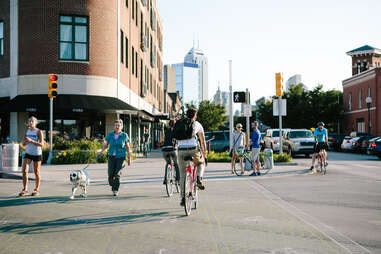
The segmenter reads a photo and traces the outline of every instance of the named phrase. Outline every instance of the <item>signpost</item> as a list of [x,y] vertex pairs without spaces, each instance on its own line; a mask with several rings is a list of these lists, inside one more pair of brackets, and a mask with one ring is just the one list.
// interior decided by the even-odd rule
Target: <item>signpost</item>
[[[275,74],[276,80],[276,94],[278,97],[278,99],[273,101],[273,115],[278,115],[279,117],[279,141],[280,149],[279,153],[282,154],[283,152],[283,143],[282,136],[283,138],[282,125],[282,115],[286,116],[286,104],[285,102],[283,107],[283,102],[282,98],[283,94],[283,77],[282,73],[277,73]],[[278,111],[276,113],[276,109],[277,107]]]

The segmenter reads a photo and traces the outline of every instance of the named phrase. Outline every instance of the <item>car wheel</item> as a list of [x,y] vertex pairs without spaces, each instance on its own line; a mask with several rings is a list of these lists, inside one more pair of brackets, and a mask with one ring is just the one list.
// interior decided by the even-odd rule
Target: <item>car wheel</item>
[[381,153],[378,153],[377,155],[379,158],[380,160],[381,158]]

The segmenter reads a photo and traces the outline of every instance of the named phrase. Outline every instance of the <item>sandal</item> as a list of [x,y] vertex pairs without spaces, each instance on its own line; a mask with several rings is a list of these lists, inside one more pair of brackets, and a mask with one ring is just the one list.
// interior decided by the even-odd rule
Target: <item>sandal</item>
[[28,192],[27,190],[22,190],[19,194],[20,198],[21,196],[25,196],[29,193]]
[[34,196],[39,196],[39,191],[35,189],[32,193],[31,195]]

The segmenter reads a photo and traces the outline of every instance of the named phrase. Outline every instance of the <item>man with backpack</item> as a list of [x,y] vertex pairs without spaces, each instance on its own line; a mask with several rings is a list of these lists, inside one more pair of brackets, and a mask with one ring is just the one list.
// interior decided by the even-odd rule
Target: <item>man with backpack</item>
[[[192,156],[197,166],[197,185],[199,189],[203,190],[205,188],[202,182],[202,179],[205,167],[205,160],[207,156],[205,141],[204,130],[202,125],[197,121],[197,110],[193,108],[189,108],[186,114],[186,117],[177,121],[174,128],[173,134],[175,139],[178,140],[178,160],[180,168],[180,185],[181,195],[182,199],[180,205],[183,206],[185,201],[183,196],[184,186],[184,180],[186,172],[186,163],[184,160],[184,156]],[[199,145],[197,140],[201,141]]]

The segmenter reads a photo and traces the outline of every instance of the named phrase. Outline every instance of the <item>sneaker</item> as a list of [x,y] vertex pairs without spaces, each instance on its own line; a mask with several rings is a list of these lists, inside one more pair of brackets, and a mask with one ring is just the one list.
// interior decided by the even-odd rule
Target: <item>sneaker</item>
[[182,198],[180,204],[180,206],[185,206],[185,198]]
[[253,172],[253,173],[248,176],[257,176],[256,172]]
[[118,196],[118,191],[113,191],[113,196]]
[[259,172],[256,173],[258,177],[259,176],[262,174]]
[[314,166],[312,166],[311,165],[310,170],[313,170],[314,168]]
[[197,186],[200,190],[204,190],[205,188],[205,187],[202,182],[202,178],[198,176],[197,177]]

